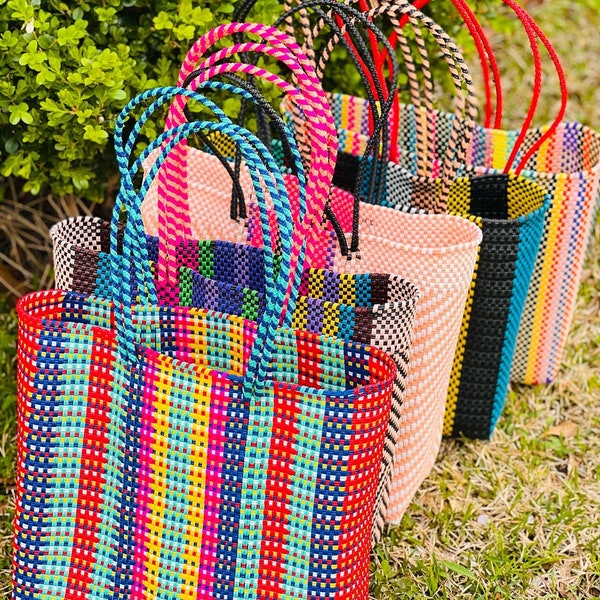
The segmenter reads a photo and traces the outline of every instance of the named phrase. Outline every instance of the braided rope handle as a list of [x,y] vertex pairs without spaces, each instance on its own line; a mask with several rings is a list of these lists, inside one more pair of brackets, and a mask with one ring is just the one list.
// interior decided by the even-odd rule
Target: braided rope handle
[[[204,102],[204,98],[195,92],[181,88],[159,88],[137,96],[121,111],[115,128],[116,152],[122,182],[114,212],[111,227],[111,239],[112,281],[115,292],[114,300],[119,346],[130,360],[135,356],[135,337],[133,333],[133,305],[151,306],[157,302],[156,293],[151,279],[131,290],[129,275],[131,268],[145,272],[148,258],[141,215],[141,201],[169,155],[181,140],[198,131],[221,132],[236,141],[248,166],[259,205],[263,235],[268,238],[270,231],[265,185],[278,218],[278,227],[282,234],[282,255],[278,273],[275,278],[273,254],[269,245],[265,245],[265,262],[266,292],[269,297],[266,310],[258,324],[256,337],[249,360],[245,384],[251,386],[246,390],[254,394],[259,386],[265,382],[275,346],[275,333],[283,313],[292,314],[298,288],[290,288],[289,280],[300,280],[301,265],[293,265],[291,259],[293,220],[283,179],[276,163],[263,143],[255,136],[226,118],[216,122],[199,121],[180,125],[164,132],[151,143],[131,166],[122,140],[124,124],[133,109],[142,102],[157,95],[164,95],[163,102],[180,94]],[[159,148],[161,152],[137,192],[132,179],[149,155]],[[128,217],[122,235],[123,242],[120,248],[118,243],[121,211],[125,207]]]
[[[224,90],[234,93],[236,88],[244,91],[241,95],[243,100],[238,123],[243,124],[247,102],[252,102],[255,107],[257,115],[260,120],[258,136],[268,148],[271,144],[270,123],[274,126],[282,147],[284,158],[291,169],[293,174],[297,175],[295,167],[296,156],[292,148],[291,140],[296,148],[292,133],[278,112],[273,107],[262,93],[259,88],[250,81],[237,76],[231,73],[224,74],[227,79],[235,84],[235,88],[221,86],[219,82],[213,80],[209,81],[215,89]],[[244,195],[239,182],[241,163],[239,154],[235,153],[235,159],[234,168],[231,167],[229,160],[232,156],[226,156],[205,136],[200,139],[219,160],[223,165],[232,179],[232,200],[230,214],[231,219],[247,218]],[[197,69],[188,75],[180,87],[188,87],[202,73],[202,69]],[[184,111],[187,121],[193,120],[186,104]],[[203,92],[207,91],[206,81],[202,86]]]
[[[308,162],[307,195],[310,199],[309,210],[304,212],[296,211],[298,229],[308,237],[316,224],[321,222],[323,213],[328,199],[328,191],[331,179],[327,173],[327,161],[332,160],[323,151],[326,143],[318,126],[321,121],[318,112],[314,111],[312,106],[306,102],[304,95],[296,88],[278,76],[253,65],[249,63],[226,63],[220,62],[215,65],[203,63],[201,73],[189,85],[193,89],[199,82],[231,72],[243,72],[253,76],[267,78],[272,83],[287,93],[298,99],[299,103],[304,104],[309,117],[309,132],[312,142],[310,149],[310,158]],[[250,51],[254,44],[240,44],[241,49],[246,52]],[[216,61],[223,59],[229,49],[224,52],[218,52],[219,56],[213,55]],[[275,55],[280,53],[276,50],[268,52]]]
[[[455,88],[455,114],[459,117],[454,120],[449,142],[449,150],[443,158],[441,170],[441,191],[433,207],[436,212],[445,212],[450,187],[470,142],[477,114],[474,87],[465,61],[457,47],[451,39],[437,24],[407,2],[399,0],[393,4],[383,3],[364,14],[370,22],[379,17],[388,17],[399,35],[405,36],[398,23],[403,16],[412,23],[417,33],[421,25],[429,30],[438,44],[451,73]],[[420,132],[419,141],[421,151],[418,157],[420,161],[419,174],[432,176],[431,167],[433,163],[433,147],[428,135],[426,125],[418,127]],[[339,36],[333,35],[321,55],[321,60],[317,67],[317,71],[322,71],[324,65],[339,40]],[[424,54],[424,42],[417,37],[417,43],[421,53]],[[311,6],[311,0],[299,3],[304,7]],[[342,28],[342,32],[346,34],[346,29]],[[392,132],[395,126],[392,121]]]
[[[325,103],[321,86],[312,66],[293,39],[274,28],[260,24],[242,23],[230,23],[216,28],[201,37],[190,49],[182,65],[179,79],[182,83],[191,72],[200,69],[203,73],[190,84],[192,88],[200,82],[225,73],[243,73],[264,79],[297,98],[309,116],[309,130],[312,141],[307,184],[307,192],[310,202],[305,220],[297,225],[308,237],[320,221],[328,199],[337,147],[333,118],[329,106]],[[186,171],[187,165],[185,141],[175,149],[173,160],[168,163],[165,174],[171,188],[176,184],[175,193],[166,194],[168,182],[159,180],[159,213],[172,212],[179,216],[177,228],[168,227],[167,236],[179,236],[189,230],[190,217],[187,199]],[[272,56],[286,65],[293,74],[297,88],[274,74],[247,63],[235,62],[216,64],[239,53],[256,52]],[[203,54],[223,38],[242,33],[258,35],[262,42],[239,43],[219,50],[206,59]],[[183,109],[185,102],[181,97],[173,102],[167,118],[167,128],[182,122],[185,117]]]
[[[438,45],[450,71],[455,88],[455,117],[450,134],[448,149],[443,158],[440,175],[440,192],[434,207],[435,212],[445,212],[450,188],[461,162],[465,155],[472,136],[477,114],[474,86],[468,69],[461,52],[453,41],[440,26],[409,3],[401,0],[390,3],[384,1],[367,13],[372,20],[382,16],[388,17],[399,35],[403,32],[400,22],[404,16],[417,29],[420,24],[429,31]],[[421,148],[431,149],[431,145],[422,133]],[[421,169],[421,173],[431,173],[425,164]],[[432,164],[432,157],[424,154],[428,163]]]
[[[501,0],[512,10],[523,25],[531,48],[534,68],[534,82],[531,101],[519,134],[504,169],[505,174],[514,169],[517,174],[521,172],[530,158],[554,132],[564,117],[568,96],[564,71],[554,48],[539,26],[527,11],[513,0]],[[496,96],[496,103],[493,128],[498,129],[502,128],[503,98],[500,74],[493,50],[479,22],[465,0],[451,0],[461,15],[474,39],[482,67],[486,98],[486,113],[484,127],[491,127],[491,88],[488,61],[492,71]],[[541,41],[556,71],[559,82],[561,101],[560,107],[555,117],[546,131],[517,162],[517,158],[519,154],[535,115],[541,94],[541,59],[538,45]],[[430,0],[415,0],[414,5],[420,8],[427,4]]]
[[[361,161],[354,190],[353,219],[352,237],[349,250],[341,244],[341,253],[348,256],[359,251],[358,221],[362,184],[370,164],[371,170],[368,179],[369,185],[368,196],[377,198],[381,196],[385,188],[385,169],[387,164],[389,144],[388,139],[387,118],[393,102],[393,92],[397,76],[397,66],[392,48],[384,34],[370,21],[354,8],[336,1],[326,0],[306,0],[292,7],[277,19],[276,25],[283,23],[293,25],[295,16],[301,23],[301,27],[304,32],[303,48],[312,48],[314,41],[327,27],[334,36],[328,38],[328,45],[317,61],[316,70],[321,77],[326,66],[331,40],[341,41],[345,46],[357,69],[368,95],[372,128],[372,133],[365,150],[365,156],[373,155],[373,162]],[[354,23],[360,23],[372,39],[378,41],[383,47],[390,59],[389,82],[383,75],[379,78],[367,45]],[[301,127],[302,119],[293,103],[288,97],[286,104],[296,124],[296,128]],[[309,13],[314,13],[318,18],[318,22],[312,28],[309,18]]]
[[[130,103],[130,111],[143,101],[158,95],[158,99],[153,102],[144,112],[134,125],[125,145],[123,145],[120,130],[115,135],[115,146],[118,153],[123,156],[130,156],[136,140],[144,124],[155,111],[174,97],[183,96],[197,100],[223,121],[229,123],[229,119],[219,107],[205,97],[197,94],[188,89],[186,95],[174,91],[167,93],[159,90],[140,95],[135,103]],[[305,178],[300,153],[291,134],[289,141],[290,151],[290,157],[299,182],[298,209],[301,218],[306,213],[306,203]],[[171,304],[176,302],[178,297],[178,263],[174,272],[166,273],[168,287],[164,289],[165,282],[159,280],[161,300]],[[246,90],[237,88],[231,84],[215,81],[206,81],[198,86],[203,92],[214,89],[231,91],[249,99],[250,95]],[[296,241],[296,251],[292,252],[290,257],[294,264],[303,264],[305,249],[301,241]],[[270,236],[263,235],[265,240],[272,240],[276,235],[279,248],[286,247],[282,242],[280,232],[274,223],[274,231],[270,231]],[[161,242],[162,233],[159,229],[159,248],[175,249],[169,247],[169,240]],[[299,280],[290,280],[290,294],[295,293],[294,289],[299,285]],[[286,321],[282,319],[282,324],[291,324],[291,313],[284,313]],[[159,263],[163,259],[159,252]],[[141,163],[139,158],[136,164]]]

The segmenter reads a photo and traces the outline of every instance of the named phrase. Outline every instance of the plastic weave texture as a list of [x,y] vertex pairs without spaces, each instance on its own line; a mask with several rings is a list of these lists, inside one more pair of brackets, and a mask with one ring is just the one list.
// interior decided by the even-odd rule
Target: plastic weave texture
[[451,187],[447,210],[473,219],[482,229],[482,240],[476,268],[464,315],[448,393],[443,434],[450,436],[463,435],[471,438],[488,439],[492,434],[505,404],[518,329],[536,258],[539,250],[545,213],[548,207],[545,190],[536,184],[520,176],[499,174],[457,179]]
[[[400,425],[401,429],[396,448],[389,504],[386,519],[391,522],[398,522],[424,479],[428,476],[437,456],[441,442],[447,391],[464,309],[472,279],[482,234],[478,225],[462,217],[444,214],[415,214],[361,202],[359,215],[360,253],[349,259],[337,252],[334,263],[334,270],[346,273],[391,273],[412,281],[421,292],[416,311],[413,342]],[[353,198],[347,193],[346,204],[333,205],[334,212],[340,219],[345,231],[351,231]]]
[[368,593],[370,532],[395,373],[395,363],[382,351],[305,332],[281,329],[275,342],[276,351],[260,394],[245,394],[242,376],[257,324],[239,318],[216,315],[194,309],[150,306],[135,311],[129,327],[139,340],[136,361],[124,361],[118,349],[110,303],[80,294],[58,290],[30,294],[19,301],[17,498],[14,546],[14,598],[191,598],[266,598],[292,596],[298,598],[367,599]]
[[[540,248],[544,218],[549,205],[546,190],[534,182],[518,175],[492,174],[458,178],[451,183],[447,205],[449,213],[462,216],[477,224],[482,229],[482,240],[464,312],[449,384],[444,423],[444,435],[486,439],[492,435],[506,400],[518,329],[536,258]],[[388,163],[385,204],[403,211],[424,210],[419,200],[422,196],[424,178],[418,178],[396,163]],[[440,180],[429,179],[430,197],[434,199]]]
[[[520,175],[537,183],[548,191],[550,204],[545,216],[540,249],[535,264],[520,324],[510,380],[527,384],[549,383],[555,379],[560,367],[567,336],[571,325],[585,257],[593,227],[598,206],[598,192],[600,180],[600,133],[577,122],[561,122],[555,131],[529,159]],[[518,137],[519,131],[493,129],[476,126],[461,172],[467,175],[501,173]],[[412,116],[409,108],[400,114],[405,120],[399,136],[400,154],[408,160],[417,151],[410,134]],[[520,159],[546,131],[547,127],[529,129],[515,161]],[[437,137],[434,130],[430,137],[437,156],[443,156],[446,147],[444,137]],[[437,112],[436,119],[443,131],[454,118],[451,113]]]
[[[293,327],[339,338],[373,345],[382,349],[395,359],[397,370],[390,421],[388,425],[373,525],[373,542],[378,540],[384,526],[395,447],[401,427],[401,414],[414,327],[415,309],[419,291],[413,284],[398,277],[381,274],[350,275],[317,269],[305,269],[293,318]],[[266,304],[264,258],[262,248],[216,240],[197,241],[189,240],[176,247],[177,263],[180,267],[179,286],[179,305],[209,309],[254,320],[261,316]],[[94,217],[78,217],[65,220],[54,226],[51,231],[54,242],[55,271],[59,288],[109,297],[110,291],[106,286],[110,273],[109,240],[110,224]],[[155,263],[158,257],[158,239],[148,235],[146,239],[149,258]]]
[[[13,564],[14,597],[163,599],[182,598],[338,598],[367,600],[372,522],[396,372],[395,362],[380,349],[282,326],[290,322],[301,274],[291,255],[299,242],[283,180],[274,160],[259,139],[226,119],[187,123],[154,139],[132,166],[122,136],[127,114],[148,97],[146,92],[132,100],[119,115],[115,128],[115,146],[122,180],[109,231],[107,298],[58,289],[24,296],[19,302],[18,399],[18,469]],[[265,310],[256,322],[212,311],[167,305],[148,268],[150,257],[139,212],[141,200],[172,149],[189,134],[203,130],[224,132],[235,139],[252,176],[264,236],[271,236],[269,206],[277,220],[282,253],[275,270],[270,243],[265,244]],[[163,151],[138,191],[132,179],[141,162],[158,146]],[[195,93],[190,90],[159,88],[153,97]],[[158,280],[165,239],[159,238],[156,275]],[[170,268],[178,260],[177,250],[167,242]],[[178,278],[167,270],[168,281]]]

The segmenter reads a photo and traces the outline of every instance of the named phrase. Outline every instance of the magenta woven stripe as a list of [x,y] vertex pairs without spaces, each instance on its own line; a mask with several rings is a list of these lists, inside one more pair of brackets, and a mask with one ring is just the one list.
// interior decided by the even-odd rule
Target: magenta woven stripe
[[[313,145],[311,149],[311,173],[307,187],[310,208],[308,217],[305,221],[306,233],[320,221],[330,185],[337,146],[337,140],[332,116],[328,107],[324,102],[322,88],[311,64],[301,52],[298,46],[292,38],[273,28],[256,24],[229,24],[217,28],[198,40],[190,50],[183,64],[180,76],[180,82],[184,80],[195,67],[209,67],[209,72],[201,76],[207,79],[223,71],[220,69],[232,70],[236,69],[263,77],[280,85],[285,84],[273,75],[250,65],[229,64],[225,66],[214,66],[214,61],[226,58],[244,50],[265,52],[274,56],[289,66],[295,74],[301,93],[299,103],[306,109],[311,121]],[[239,44],[219,51],[198,65],[205,51],[218,40],[233,33],[246,31],[258,34],[275,47],[255,43]],[[168,127],[183,120],[183,100],[177,100],[172,107],[167,125]],[[183,144],[176,152],[183,153]],[[310,100],[310,106],[303,99]],[[185,161],[185,155],[180,158]],[[215,70],[211,71],[211,64]]]

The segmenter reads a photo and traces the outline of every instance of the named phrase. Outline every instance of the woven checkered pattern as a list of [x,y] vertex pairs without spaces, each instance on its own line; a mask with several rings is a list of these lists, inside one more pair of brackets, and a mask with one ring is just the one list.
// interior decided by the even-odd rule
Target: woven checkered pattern
[[[293,315],[292,327],[344,339],[371,344],[382,349],[394,359],[397,369],[394,397],[382,463],[378,495],[374,516],[373,542],[380,538],[385,522],[395,449],[401,429],[401,415],[407,375],[418,291],[414,285],[397,277],[375,274],[351,275],[316,269],[307,269],[303,271],[299,297]],[[198,263],[191,269],[182,269],[180,274],[181,304],[210,309],[255,319],[259,316],[265,305],[262,256],[256,248],[218,242],[199,242]],[[191,247],[190,255],[196,251]]]
[[[515,353],[511,373],[511,380],[528,384],[549,383],[555,379],[559,370],[569,329],[571,325],[585,257],[598,205],[598,191],[600,180],[600,133],[577,122],[562,122],[534,153],[519,174],[542,186],[549,194],[550,205],[545,217],[540,250],[537,257],[519,328]],[[467,174],[490,174],[502,172],[519,136],[519,130],[499,130],[476,126],[460,172]],[[415,160],[416,145],[411,130],[413,116],[409,110],[400,114],[404,121],[399,139],[403,166],[411,168],[410,161]],[[529,129],[515,159],[516,164],[549,129],[545,127]],[[445,135],[439,135],[440,127],[436,127],[431,133],[435,156],[442,157],[446,149]],[[435,123],[442,123],[441,131],[448,129],[454,117],[451,113],[436,112]]]
[[545,213],[548,208],[545,189],[519,175],[493,175],[457,179],[451,188],[447,206],[450,212],[472,218],[482,229],[483,236],[474,277],[466,306],[449,387],[444,424],[444,435],[462,435],[473,438],[489,439],[500,416],[506,399],[518,328],[540,244]]
[[[481,229],[469,220],[451,215],[412,214],[385,207],[360,203],[360,256],[355,256],[350,260],[338,253],[335,258],[334,270],[346,273],[368,273],[387,272],[397,274],[415,283],[421,292],[416,311],[413,343],[400,424],[401,429],[395,452],[394,468],[387,515],[387,521],[398,522],[422,482],[429,473],[435,461],[441,442],[446,396],[463,313],[474,270],[481,237]],[[352,199],[348,193],[346,205],[333,206],[347,232],[351,226]]]
[[[373,540],[378,540],[384,526],[395,446],[401,428],[400,419],[409,359],[418,290],[413,284],[398,277],[370,274],[357,276],[307,268],[303,273],[300,294],[294,313],[293,324],[295,328],[374,345],[386,351],[396,361],[397,371],[391,416],[388,428],[374,519]],[[181,305],[215,310],[257,321],[265,307],[265,281],[264,256],[261,248],[219,241],[190,241],[179,243],[176,251],[177,263],[180,267],[179,285]],[[72,252],[71,271],[87,275],[73,280],[70,290],[96,294],[102,297],[111,297],[105,283],[110,274],[108,224],[94,219],[98,235],[85,237],[85,241]],[[52,232],[62,246],[68,246],[67,239],[80,240],[81,219],[73,219],[62,223]],[[158,240],[148,235],[147,246],[150,259],[156,261],[158,254]]]
[[270,372],[260,394],[244,395],[242,375],[256,326],[251,322],[188,308],[148,307],[135,310],[131,326],[139,343],[136,362],[123,362],[116,343],[109,302],[71,292],[51,291],[26,295],[18,304],[19,326],[18,470],[14,554],[14,598],[31,598],[205,598],[298,598],[367,599],[368,592],[370,529],[395,374],[395,363],[380,350],[294,330],[280,329]]

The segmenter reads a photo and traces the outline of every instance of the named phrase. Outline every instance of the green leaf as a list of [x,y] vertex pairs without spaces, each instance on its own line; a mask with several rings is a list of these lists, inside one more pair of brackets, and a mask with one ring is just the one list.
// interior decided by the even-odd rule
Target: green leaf
[[8,138],[10,139],[6,140],[5,145],[4,144],[5,149],[8,154],[14,154],[19,148],[19,144],[17,140],[13,138]]
[[174,33],[177,39],[183,41],[192,40],[195,36],[195,27],[191,25],[181,25],[174,28]]
[[448,569],[473,581],[477,581],[477,578],[470,570],[463,566],[457,563],[451,561],[441,560],[440,559],[439,564]]
[[48,69],[42,69],[36,76],[36,84],[42,86],[48,83],[53,83],[56,79],[56,75]]
[[69,26],[65,28],[59,29],[57,33],[57,43],[61,46],[76,44],[82,38],[86,36],[86,30],[79,25],[82,23],[87,24],[84,20],[79,20],[77,24]]
[[100,23],[109,23],[114,20],[116,13],[116,9],[111,7],[109,8],[96,7],[95,10],[97,16]]
[[116,88],[118,89],[113,89],[108,91],[107,95],[110,99],[115,100],[123,100],[127,98],[127,94],[124,89]]
[[169,17],[168,13],[161,11],[153,20],[153,24],[156,30],[163,30],[167,29],[168,30],[173,29],[174,24]]
[[29,111],[29,106],[23,102],[17,105],[10,105],[8,108],[10,115],[9,120],[12,125],[17,125],[20,121],[26,124],[30,124],[33,122],[33,118]]
[[33,18],[34,14],[34,9],[27,0],[12,0],[7,4],[7,8],[12,11],[10,16],[14,19],[24,22],[28,22]]
[[89,125],[85,125],[83,138],[103,145],[108,139],[108,134],[101,126],[97,125],[91,125],[87,124]]

